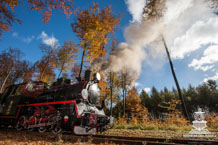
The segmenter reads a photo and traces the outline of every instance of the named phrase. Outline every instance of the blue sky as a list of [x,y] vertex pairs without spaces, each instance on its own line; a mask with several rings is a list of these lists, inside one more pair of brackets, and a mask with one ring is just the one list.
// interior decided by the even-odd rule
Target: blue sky
[[[22,6],[15,7],[15,14],[22,22],[22,24],[18,24],[14,23],[11,28],[9,32],[5,32],[1,38],[0,43],[0,51],[10,47],[15,48],[20,48],[24,53],[24,59],[26,59],[33,63],[37,60],[42,56],[39,46],[42,42],[48,43],[52,40],[58,42],[60,46],[67,40],[72,40],[76,43],[79,43],[75,35],[72,31],[71,24],[73,21],[74,16],[72,16],[68,19],[64,14],[53,10],[51,18],[47,25],[42,22],[42,15],[35,11],[30,11],[25,1]],[[199,48],[192,51],[183,52],[183,57],[179,57],[182,55],[174,52],[181,52],[174,49],[170,50],[173,54],[173,61],[175,68],[176,74],[181,87],[187,88],[189,84],[196,86],[203,82],[205,78],[209,77],[213,77],[216,73],[217,66],[216,61],[213,61],[213,70],[209,69],[204,71],[199,68],[205,65],[205,60],[204,56],[207,57],[210,51],[206,52],[205,51],[208,47],[202,45],[209,44],[204,42]],[[137,89],[150,88],[154,85],[158,90],[162,89],[166,86],[170,91],[175,85],[166,55],[162,51],[160,59],[154,58],[156,59],[150,58],[149,53],[147,53],[147,57],[142,63],[142,68],[141,73],[138,80],[137,79]],[[122,15],[120,25],[117,32],[115,32],[115,38],[121,42],[125,41],[124,34],[125,29],[130,23],[134,19],[128,10],[129,5],[126,4],[124,0],[109,0],[105,1],[99,0],[94,0],[101,8],[111,4],[113,13],[116,14],[121,13]],[[86,9],[94,1],[90,0],[75,0],[75,7],[79,7],[79,9]],[[168,44],[169,42],[169,47],[175,47],[180,48],[180,44],[176,45],[171,41],[170,36],[166,32],[166,39]],[[183,33],[187,34],[189,28],[187,26]],[[181,37],[177,38],[183,38],[182,32],[178,33]],[[194,42],[197,38],[193,37],[192,39]],[[132,13],[134,16],[134,6]],[[191,29],[194,24],[190,25]],[[209,42],[212,43],[216,43],[213,41]],[[195,63],[192,61],[196,59]],[[191,21],[187,21],[188,24]],[[201,62],[202,65],[198,64]],[[216,77],[213,78],[216,80]]]

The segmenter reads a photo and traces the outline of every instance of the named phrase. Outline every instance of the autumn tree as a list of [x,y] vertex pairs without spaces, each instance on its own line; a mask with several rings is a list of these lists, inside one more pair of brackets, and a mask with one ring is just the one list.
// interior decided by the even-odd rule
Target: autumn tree
[[128,90],[128,89],[130,86],[132,82],[133,81],[129,79],[132,78],[128,75],[130,75],[127,70],[124,69],[123,71],[119,73],[120,81],[120,87],[122,91],[123,103],[123,111],[125,116],[126,104],[126,97]]
[[[68,17],[77,11],[74,9],[73,0],[27,0],[30,10],[37,10],[38,12],[43,14],[43,21],[44,23],[48,23],[52,14],[52,10],[55,9],[55,10],[60,9],[58,10],[63,10],[65,15]],[[0,37],[2,34],[2,32],[7,31],[8,31],[12,23],[16,22],[21,23],[21,20],[20,20],[14,15],[15,7],[22,4],[22,1],[18,0],[1,0],[0,3]]]
[[[53,70],[55,65],[55,58],[57,50],[57,45],[55,44],[51,46],[49,45],[41,44],[40,48],[41,48],[43,55],[43,57],[35,63],[35,67],[36,67],[38,73],[37,78],[38,80],[47,82],[49,77],[48,75],[50,74],[53,79],[54,74]],[[46,74],[46,78],[45,76]]]
[[130,116],[135,124],[139,123],[137,122],[143,122],[141,123],[148,121],[149,119],[149,114],[147,108],[144,107],[141,103],[142,100],[141,99],[138,94],[137,88],[133,87],[128,91],[128,94],[126,98],[126,108],[128,116]]
[[27,61],[25,60],[21,60],[21,56],[24,54],[18,49],[9,48],[1,53],[0,56],[0,85],[1,87],[0,92],[2,92],[7,85],[15,84],[16,83],[20,83],[27,80],[30,80],[32,76],[31,69],[32,69],[32,65]]
[[35,73],[36,80],[42,81],[48,83],[52,83],[54,81],[55,75],[54,70],[54,66],[51,65],[46,58],[47,57],[43,57],[34,64],[36,72]]
[[32,79],[33,72],[34,70],[33,71],[33,66],[28,61],[24,60],[20,60],[17,64],[15,69],[14,72],[13,71],[10,77],[9,76],[10,82],[10,84],[20,83],[28,81]]
[[1,63],[0,67],[1,73],[1,87],[0,92],[2,92],[8,79],[13,72],[14,71],[15,71],[18,66],[20,59],[21,55],[21,51],[19,49],[15,49],[9,48],[8,50],[3,52],[0,57],[0,61]]
[[111,7],[106,7],[102,9],[99,8],[97,4],[93,3],[93,7],[90,6],[89,9],[82,10],[78,13],[77,17],[72,24],[73,33],[74,31],[80,40],[79,46],[81,47],[82,51],[82,55],[80,68],[79,77],[80,77],[82,71],[83,65],[86,56],[86,61],[90,62],[90,64],[93,60],[93,59],[105,56],[107,51],[105,47],[105,46],[108,42],[109,38],[109,34],[113,33],[115,29],[115,28],[119,23],[120,17],[118,16],[113,16],[112,14]]
[[23,78],[23,82],[27,82],[32,80],[33,78],[33,74],[34,76],[35,69],[34,65],[31,64],[27,62],[25,66],[27,67],[23,68],[24,73]]
[[[0,3],[0,36],[2,36],[2,32],[7,31],[9,31],[9,27],[11,26],[13,22],[17,22],[20,23],[22,22],[13,15],[14,9],[14,5],[15,7],[18,3],[17,0],[6,0],[8,1],[1,0]],[[9,8],[10,6],[10,10]]]
[[71,71],[71,78],[75,80],[79,75],[80,69],[80,65],[77,63],[75,63]]
[[58,69],[60,69],[60,71],[58,77],[59,78],[62,72],[66,72],[67,70],[71,70],[73,65],[74,63],[75,65],[75,60],[77,52],[78,54],[78,49],[77,49],[75,44],[71,41],[64,42],[64,45],[59,49],[55,58],[55,64]]

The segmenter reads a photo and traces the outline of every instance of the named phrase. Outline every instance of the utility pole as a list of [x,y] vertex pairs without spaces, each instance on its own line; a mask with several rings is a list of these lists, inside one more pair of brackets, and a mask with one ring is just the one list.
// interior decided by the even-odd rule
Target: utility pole
[[111,98],[111,103],[110,112],[110,116],[112,116],[112,103],[113,99],[112,101],[113,91],[113,81],[114,73],[112,72],[110,72],[110,90],[111,94],[110,92]]
[[162,38],[163,43],[167,54],[171,69],[172,74],[176,85],[178,91],[179,97],[182,103],[183,113],[188,120],[190,121],[190,120],[187,110],[184,99],[182,95],[180,87],[175,73],[172,61],[169,53],[168,48],[166,44],[165,40],[163,36],[161,36]]

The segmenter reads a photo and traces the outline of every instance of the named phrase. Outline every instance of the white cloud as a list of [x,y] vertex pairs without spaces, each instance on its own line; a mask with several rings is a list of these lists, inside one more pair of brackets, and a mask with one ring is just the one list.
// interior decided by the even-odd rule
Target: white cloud
[[39,38],[43,38],[41,39],[46,38],[48,37],[48,36],[43,30],[41,34],[39,37]]
[[18,37],[18,32],[13,32],[12,35],[14,37]]
[[43,30],[42,32],[38,38],[41,39],[42,39],[42,43],[49,46],[53,48],[56,48],[59,44],[59,40],[54,37],[53,35],[49,37],[48,34],[46,34]]
[[36,38],[35,37],[34,35],[26,37],[20,36],[19,36],[18,32],[13,32],[12,35],[13,37],[26,43],[28,43],[33,42],[31,41]]
[[31,36],[31,37],[22,38],[23,42],[28,43],[32,42],[33,39],[35,39],[35,36]]
[[213,45],[211,46],[210,46],[204,51],[203,55],[204,56],[199,59],[200,60],[196,59],[192,59],[194,60],[187,66],[192,67],[196,70],[199,70],[200,69],[204,71],[206,71],[213,68],[215,66],[210,64],[213,64],[218,62],[218,45]]
[[143,88],[144,91],[148,93],[151,91],[151,88]]
[[132,18],[133,20],[131,21],[136,22],[141,22],[142,17],[143,9],[146,3],[146,0],[125,0],[125,2],[128,6],[128,9],[133,18]]
[[192,26],[189,30],[187,30],[185,34],[179,37],[175,38],[173,45],[172,52],[173,58],[184,58],[184,56],[194,51],[199,49],[204,45],[213,43],[218,44],[218,18],[209,18],[208,20],[202,21],[198,21],[194,24]]
[[210,77],[204,79],[204,82],[207,82],[209,80],[218,80],[218,72],[216,72],[216,74],[214,76]]

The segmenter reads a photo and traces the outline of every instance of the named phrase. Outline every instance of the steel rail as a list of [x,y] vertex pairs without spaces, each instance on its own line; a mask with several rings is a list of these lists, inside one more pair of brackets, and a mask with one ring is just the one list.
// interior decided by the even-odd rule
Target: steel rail
[[156,138],[150,137],[132,137],[116,136],[107,136],[101,135],[97,135],[94,137],[102,138],[117,139],[132,140],[143,141],[156,142],[160,142],[182,144],[205,144],[214,145],[218,145],[218,141],[214,140],[210,140],[194,139],[181,139],[165,138],[158,138],[154,137]]
[[63,132],[62,134],[58,134],[56,135],[50,132],[40,133],[33,131],[32,132],[24,130],[22,131],[16,131],[15,129],[11,128],[1,128],[0,132],[4,132],[10,133],[8,132],[19,133],[23,132],[28,135],[29,135],[38,133],[41,137],[45,136],[45,140],[48,136],[54,136],[49,140],[53,141],[60,137],[61,135],[61,139],[67,142],[73,143],[78,142],[84,142],[97,144],[101,144],[101,143],[105,144],[106,143],[111,144],[115,143],[113,144],[132,145],[166,145],[183,144],[187,144],[196,145],[200,144],[205,145],[218,145],[218,141],[214,140],[191,139],[182,138],[180,139],[167,138],[149,137],[135,137],[115,136],[96,135],[92,136],[85,136],[73,135],[72,132]]

